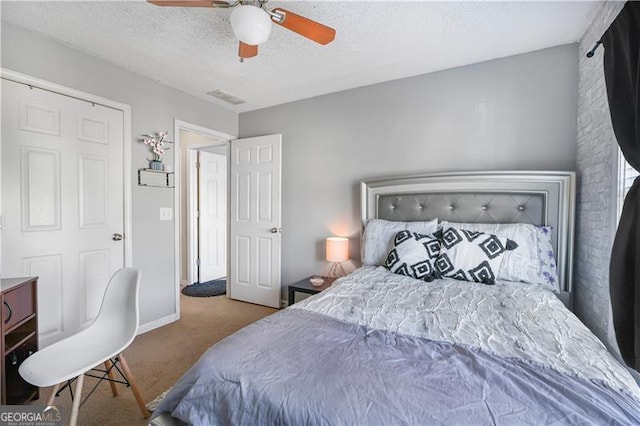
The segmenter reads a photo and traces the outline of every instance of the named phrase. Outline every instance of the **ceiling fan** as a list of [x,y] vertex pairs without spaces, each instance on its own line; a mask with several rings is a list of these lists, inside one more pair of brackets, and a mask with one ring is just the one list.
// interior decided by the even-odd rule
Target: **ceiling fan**
[[232,29],[239,42],[238,54],[241,62],[247,58],[255,57],[258,53],[258,46],[268,39],[273,22],[320,44],[325,45],[334,40],[336,31],[332,28],[281,8],[267,9],[265,5],[268,0],[233,0],[229,2],[222,0],[146,0],[150,3],[158,6],[191,7],[234,8],[230,18]]

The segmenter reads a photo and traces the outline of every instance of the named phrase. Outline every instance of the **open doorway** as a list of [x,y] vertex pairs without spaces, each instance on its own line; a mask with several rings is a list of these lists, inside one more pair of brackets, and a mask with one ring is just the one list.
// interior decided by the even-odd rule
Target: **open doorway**
[[227,166],[229,154],[229,141],[235,137],[206,128],[177,120],[175,122],[176,147],[179,151],[180,163],[176,170],[180,190],[176,192],[176,203],[180,219],[177,225],[176,234],[177,244],[180,248],[176,260],[179,272],[177,305],[181,288],[187,285],[218,279],[223,279],[227,276],[228,218],[227,198],[228,194],[228,173]]
[[227,217],[227,179],[228,141],[214,136],[197,133],[193,131],[181,129],[180,134],[182,145],[185,175],[181,205],[183,211],[181,251],[182,274],[180,283],[187,285],[226,277]]

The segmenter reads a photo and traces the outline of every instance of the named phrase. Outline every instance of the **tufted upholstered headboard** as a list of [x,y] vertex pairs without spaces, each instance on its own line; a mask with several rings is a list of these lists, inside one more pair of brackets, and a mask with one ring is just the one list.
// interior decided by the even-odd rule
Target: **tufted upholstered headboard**
[[444,173],[363,181],[361,185],[361,204],[363,225],[372,218],[401,221],[415,221],[437,219],[455,222],[488,223],[525,223],[553,227],[552,240],[556,254],[560,287],[563,292],[570,292],[572,288],[572,275],[575,197],[575,172],[504,171],[500,172],[478,172]]

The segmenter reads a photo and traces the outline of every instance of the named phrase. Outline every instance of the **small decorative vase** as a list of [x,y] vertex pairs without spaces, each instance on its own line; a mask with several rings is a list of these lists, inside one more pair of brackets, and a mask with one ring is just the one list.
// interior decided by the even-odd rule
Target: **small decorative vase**
[[149,169],[162,171],[163,170],[163,166],[162,161],[158,160],[151,160],[149,164],[151,168]]

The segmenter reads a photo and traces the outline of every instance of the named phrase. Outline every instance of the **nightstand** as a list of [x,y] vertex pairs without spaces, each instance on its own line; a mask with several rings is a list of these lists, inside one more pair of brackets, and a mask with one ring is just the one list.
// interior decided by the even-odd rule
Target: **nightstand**
[[298,292],[309,294],[316,294],[330,287],[333,282],[336,278],[322,277],[325,281],[323,285],[318,287],[312,285],[310,281],[311,276],[310,276],[288,286],[288,305],[292,305],[295,301],[295,293]]

